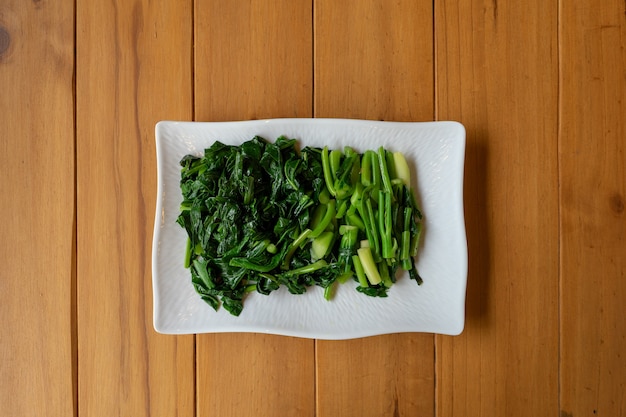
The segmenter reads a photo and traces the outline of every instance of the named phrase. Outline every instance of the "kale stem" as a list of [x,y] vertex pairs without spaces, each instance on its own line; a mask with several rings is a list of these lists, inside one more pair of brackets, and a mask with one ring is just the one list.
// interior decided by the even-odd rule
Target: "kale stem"
[[310,233],[310,237],[314,238],[320,235],[327,227],[330,223],[332,219],[336,216],[336,209],[335,211],[336,204],[336,200],[331,199],[326,206],[326,211],[324,215],[320,221],[316,226]]
[[[295,252],[304,241],[308,238],[311,233],[311,229],[305,229],[292,243],[288,250],[287,254],[286,254],[281,266],[281,269],[288,269],[291,259]],[[267,272],[266,270],[262,272]]]
[[191,260],[192,246],[191,239],[188,237],[186,245],[186,249],[184,261],[184,267],[188,269],[189,268],[191,264]]
[[342,200],[339,205],[339,206],[336,211],[336,215],[335,217],[339,219],[344,217],[345,214],[348,208],[348,200]]
[[379,284],[382,280],[376,264],[374,260],[372,255],[371,248],[367,247],[362,247],[357,250],[357,254],[369,283],[373,285]]
[[391,195],[379,189],[378,196],[378,201],[379,205],[378,210],[378,221],[382,250],[382,257],[386,259],[393,258],[395,255],[392,249],[392,232],[391,209]]
[[411,264],[409,260],[410,238],[410,232],[405,230],[402,234],[401,251],[400,259],[402,268],[405,270],[411,269]]
[[335,240],[335,234],[332,232],[323,232],[317,237],[312,240],[311,245],[311,260],[316,260],[324,258],[330,250]]
[[336,283],[337,282],[332,282],[331,284],[324,288],[324,298],[328,301],[330,301],[331,300],[333,296]]
[[416,231],[411,240],[411,245],[410,252],[411,256],[415,256],[417,255],[418,247],[421,235],[422,229],[422,224],[417,222],[416,227]]
[[413,219],[412,211],[413,213],[412,207],[404,207],[404,227],[403,231],[401,235],[401,250],[400,257],[401,265],[404,270],[409,270],[412,268],[412,264],[409,258],[411,257],[411,222]]
[[328,265],[325,260],[321,259],[313,263],[306,265],[302,267],[286,271],[281,275],[285,276],[289,276],[307,274],[318,270]]
[[337,278],[337,281],[341,284],[343,284],[349,280],[353,275],[353,271],[351,270],[348,271],[343,273]]
[[360,286],[363,287],[369,287],[369,284],[364,271],[362,264],[358,255],[353,255],[352,258],[354,268],[356,276]]
[[393,156],[395,167],[395,177],[401,180],[407,187],[411,187],[411,173],[407,162],[402,152],[394,152]]
[[362,220],[357,213],[352,213],[354,214],[347,214],[346,217],[346,224],[355,226],[356,227],[360,230],[365,230],[365,226]]
[[372,178],[370,188],[370,193],[376,193],[380,189],[381,183],[381,178],[380,165],[378,159],[379,159],[377,153],[372,150],[366,151],[370,154],[372,174]]
[[380,169],[380,173],[382,180],[382,184],[385,192],[392,193],[391,182],[387,166],[387,162],[386,153],[385,149],[381,146],[378,151],[378,160]]
[[343,265],[342,271],[347,273],[350,269],[350,262],[351,256],[357,251],[355,251],[358,241],[358,235],[359,229],[355,226],[345,225],[341,225],[339,231],[342,236],[339,247],[338,262],[341,265]]
[[372,184],[372,166],[371,153],[366,151],[362,157],[361,164],[361,182],[363,186],[368,187]]
[[336,195],[336,191],[334,187],[334,181],[331,170],[329,156],[329,151],[327,146],[325,146],[322,151],[322,167],[326,186],[331,195],[334,196]]
[[378,270],[381,277],[382,283],[386,288],[390,288],[392,285],[392,281],[389,273],[389,269],[386,263],[387,262],[382,262],[378,264]]
[[367,199],[365,206],[368,219],[368,224],[366,224],[366,234],[369,229],[368,239],[372,250],[372,254],[375,261],[379,261],[381,252],[380,247],[380,240],[379,231],[376,225],[376,219],[372,205],[370,199]]
[[409,262],[407,262],[410,256],[411,252],[411,234],[410,229],[412,217],[412,207],[404,207],[404,220],[403,225],[404,227],[401,236],[401,247],[400,260],[402,261],[402,265],[403,269],[407,270],[411,267]]
[[342,152],[339,150],[332,150],[329,155],[330,167],[330,173],[331,171],[333,181],[336,181],[338,179],[337,174],[340,171]]

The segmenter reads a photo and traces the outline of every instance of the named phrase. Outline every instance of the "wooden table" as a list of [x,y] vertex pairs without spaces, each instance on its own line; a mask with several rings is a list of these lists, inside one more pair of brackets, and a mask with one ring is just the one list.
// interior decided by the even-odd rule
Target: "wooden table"
[[[0,405],[7,416],[534,416],[626,416],[626,92],[626,17],[623,0],[529,1],[412,0],[343,2],[334,0],[213,1],[87,1],[3,0],[0,6],[0,276]],[[345,341],[322,341],[258,334],[158,335],[152,326],[151,248],[156,188],[154,124],[163,119],[214,121],[277,117],[333,117],[404,121],[457,120],[466,126],[465,208],[469,255],[466,325],[463,335],[399,334]]]

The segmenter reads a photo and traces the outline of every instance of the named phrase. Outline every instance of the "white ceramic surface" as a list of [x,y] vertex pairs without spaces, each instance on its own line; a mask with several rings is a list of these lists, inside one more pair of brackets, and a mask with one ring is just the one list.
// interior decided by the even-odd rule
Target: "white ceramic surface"
[[[156,126],[156,144],[158,171],[158,188],[153,245],[153,266],[154,327],[159,333],[174,334],[225,332],[254,332],[323,339],[345,339],[400,332],[428,332],[453,335],[461,333],[464,327],[467,272],[467,249],[463,207],[463,178],[465,147],[465,128],[457,122],[388,122],[341,119],[270,119],[238,122],[181,122],[161,121]],[[253,292],[245,298],[243,311],[239,317],[231,316],[223,307],[216,312],[197,295],[191,283],[190,273],[182,266],[187,234],[176,222],[182,197],[179,189],[180,172],[179,160],[187,154],[199,155],[216,140],[229,144],[239,144],[257,135],[273,142],[280,135],[298,139],[299,145],[338,148],[348,145],[359,151],[384,146],[390,150],[404,153],[414,173],[413,185],[424,216],[424,229],[416,265],[425,283],[419,286],[405,274],[400,276],[385,298],[368,297],[356,291],[356,283],[351,281],[339,287],[332,301],[325,301],[322,288],[310,288],[304,295],[291,295],[284,287],[266,296]]]

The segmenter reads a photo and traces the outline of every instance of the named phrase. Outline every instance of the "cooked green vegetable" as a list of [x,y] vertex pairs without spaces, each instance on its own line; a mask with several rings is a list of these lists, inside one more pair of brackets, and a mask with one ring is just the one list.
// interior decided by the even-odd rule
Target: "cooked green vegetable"
[[181,190],[183,197],[177,222],[187,231],[188,239],[183,263],[190,270],[192,283],[199,296],[216,310],[221,305],[234,316],[241,313],[245,294],[254,291],[266,295],[284,285],[292,294],[302,294],[313,284],[324,288],[324,298],[331,299],[337,285],[352,279],[358,283],[357,290],[367,295],[384,297],[395,280],[397,269],[407,270],[410,278],[422,283],[414,262],[419,243],[422,217],[410,186],[410,171],[404,156],[398,152],[392,153],[382,147],[360,154],[348,146],[342,150],[306,147],[297,151],[296,140],[281,136],[273,144],[257,136],[239,146],[226,145],[218,141],[205,151],[202,157],[187,155],[181,161]]

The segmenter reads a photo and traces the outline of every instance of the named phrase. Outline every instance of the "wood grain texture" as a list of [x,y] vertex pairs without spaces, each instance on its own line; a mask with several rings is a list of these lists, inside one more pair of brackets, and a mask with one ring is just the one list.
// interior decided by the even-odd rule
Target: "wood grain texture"
[[3,414],[17,417],[55,415],[70,416],[74,415],[74,398],[72,294],[75,269],[74,246],[74,124],[73,117],[74,23],[72,2],[66,2],[55,7],[7,0],[0,5],[0,217],[0,356],[0,402]]
[[432,416],[435,412],[434,340],[432,335],[422,334],[392,334],[359,339],[340,341],[317,341],[316,363],[317,371],[317,415],[321,417],[331,416]]
[[[406,121],[432,120],[434,96],[432,2],[422,1],[408,1],[390,2],[374,0],[361,2],[357,4],[322,0],[315,2],[315,116]],[[342,416],[406,416],[434,414],[434,338],[428,334],[398,334],[344,341],[317,341],[316,357],[317,375],[317,409],[319,417]]]
[[[513,2],[490,0],[306,1],[130,0],[53,2],[4,0],[0,6],[0,173],[0,407],[6,416],[320,416],[497,416],[626,417],[626,329],[622,317],[626,300],[626,7],[623,0],[564,0]],[[335,342],[255,334],[221,334],[177,337],[157,335],[152,328],[151,249],[156,190],[154,123],[163,119],[208,121],[311,116],[410,121],[453,119],[466,125],[465,211],[469,252],[469,269],[465,332],[460,337],[402,334]]]
[[228,333],[197,335],[197,416],[315,416],[314,387],[314,363],[313,340],[261,334]]
[[[263,1],[231,2],[208,0],[197,0],[195,11],[196,42],[195,55],[195,115],[197,121],[214,121],[285,117],[312,117],[312,52],[311,2],[281,0],[269,4]],[[310,340],[258,334],[215,334],[197,336],[197,416],[313,416],[315,412],[314,392],[314,342]]]
[[277,0],[270,3],[258,0],[228,2],[213,0],[196,0],[195,17],[195,77],[196,121],[225,121],[287,117],[311,117],[313,80],[312,69],[312,3],[308,1]]
[[334,117],[402,121],[420,121],[433,120],[433,100],[434,96],[432,2],[406,0],[391,2],[380,0],[366,0],[356,4],[326,0],[317,0],[315,4],[315,117]]
[[463,123],[467,130],[465,182],[465,208],[469,256],[469,268],[465,332],[457,338],[437,336],[437,416],[558,416],[558,250],[557,89],[558,71],[556,2],[532,1],[523,3],[486,1],[482,2],[437,0],[435,6],[437,96],[437,119],[455,119]]
[[563,416],[626,416],[626,325],[623,318],[626,305],[626,214],[624,210],[626,198],[626,49],[626,6],[623,1],[612,0],[599,3],[588,1],[575,2],[561,1],[561,78],[560,162],[561,196],[561,407]]
[[152,323],[151,249],[156,197],[156,168],[154,138],[154,124],[161,119],[192,119],[192,2],[168,1],[155,2],[139,1],[95,2],[79,0],[77,4],[77,52],[76,111],[77,137],[78,337],[78,410],[80,416],[192,416],[194,411],[194,336],[176,337],[155,334]]

